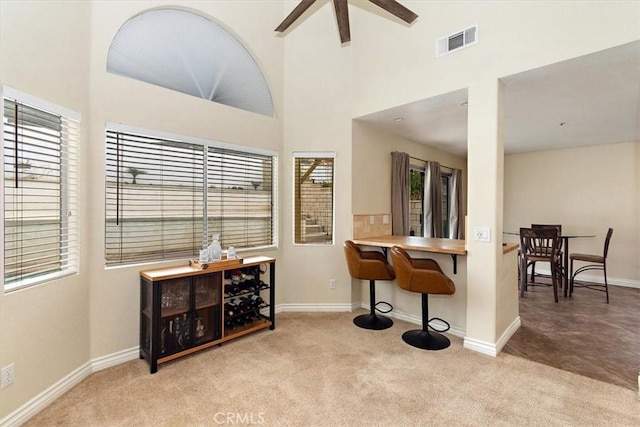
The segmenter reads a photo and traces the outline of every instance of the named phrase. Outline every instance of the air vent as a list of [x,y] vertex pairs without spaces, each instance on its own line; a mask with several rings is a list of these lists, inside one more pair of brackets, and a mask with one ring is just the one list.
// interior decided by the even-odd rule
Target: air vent
[[477,26],[473,26],[457,32],[453,34],[438,40],[436,47],[436,56],[438,57],[470,45],[477,43]]

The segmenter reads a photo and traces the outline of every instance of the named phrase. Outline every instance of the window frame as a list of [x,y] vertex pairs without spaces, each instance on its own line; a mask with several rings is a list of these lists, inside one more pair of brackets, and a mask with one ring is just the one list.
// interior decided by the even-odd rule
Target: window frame
[[[292,179],[293,183],[292,188],[292,211],[293,215],[292,220],[292,244],[295,246],[311,246],[326,247],[335,246],[335,236],[336,206],[335,199],[336,195],[335,190],[336,178],[336,152],[328,151],[294,151],[292,154]],[[297,228],[299,225],[296,219],[297,215],[296,208],[296,192],[297,188],[296,163],[296,159],[306,159],[310,160],[317,159],[331,159],[332,163],[331,200],[331,226],[330,241],[323,243],[314,241],[310,242],[296,242]]]
[[[3,292],[7,293],[55,281],[65,277],[78,274],[80,270],[79,253],[79,165],[78,154],[80,142],[80,134],[81,114],[67,108],[7,86],[2,86],[0,113],[2,117],[2,147],[0,151],[2,179],[2,197],[3,203],[0,224],[2,231],[2,265],[3,269],[2,282]],[[55,116],[59,117],[61,127],[54,143],[59,155],[55,165],[59,170],[57,189],[58,194],[57,209],[59,213],[57,234],[58,260],[55,268],[48,268],[36,275],[20,278],[7,283],[7,245],[6,210],[9,203],[5,189],[5,144],[7,133],[5,126],[5,100]],[[40,161],[51,163],[50,159],[46,158]]]
[[[278,153],[271,150],[243,146],[200,138],[147,129],[116,123],[107,123],[105,127],[105,192],[109,182],[107,176],[107,160],[108,132],[124,133],[130,135],[142,136],[162,141],[175,142],[202,147],[203,161],[201,182],[203,183],[202,208],[199,222],[202,222],[202,244],[198,250],[204,245],[210,243],[208,240],[212,234],[219,234],[219,231],[209,229],[211,213],[208,208],[211,204],[211,196],[207,194],[207,190],[210,185],[210,178],[207,174],[207,166],[210,158],[211,152],[218,150],[241,153],[249,156],[254,155],[270,157],[271,163],[271,186],[270,190],[271,200],[270,218],[271,222],[271,240],[270,244],[251,247],[236,246],[237,253],[267,249],[274,249],[278,247],[278,211],[277,206],[278,190]],[[134,260],[123,260],[120,254],[121,261],[107,261],[107,231],[106,226],[108,205],[105,199],[105,242],[103,247],[105,267],[112,268],[135,265],[140,265],[186,258],[182,255],[172,256],[164,256],[152,259],[147,258]],[[197,258],[199,253],[192,253],[189,257]],[[209,218],[205,220],[207,213]],[[145,175],[140,175],[142,179]],[[225,236],[221,236],[223,241]]]

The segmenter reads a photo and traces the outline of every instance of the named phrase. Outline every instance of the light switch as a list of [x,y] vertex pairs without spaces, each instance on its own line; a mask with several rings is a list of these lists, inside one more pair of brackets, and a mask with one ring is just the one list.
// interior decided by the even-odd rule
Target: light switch
[[476,241],[485,242],[490,242],[491,238],[490,227],[486,227],[476,226],[474,229],[474,233],[475,239]]

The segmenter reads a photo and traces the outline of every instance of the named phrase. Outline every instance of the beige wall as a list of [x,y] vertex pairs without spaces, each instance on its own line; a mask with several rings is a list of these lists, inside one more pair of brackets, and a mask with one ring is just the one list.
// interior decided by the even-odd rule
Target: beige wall
[[[282,180],[284,184],[283,203],[280,210],[282,233],[281,247],[286,271],[284,279],[279,282],[278,288],[290,310],[348,310],[351,306],[351,294],[350,281],[341,244],[350,236],[352,219],[351,202],[351,118],[350,113],[351,95],[351,50],[341,48],[337,35],[327,31],[327,23],[334,20],[333,11],[330,5],[326,4],[305,19],[303,25],[295,25],[281,41],[285,46],[284,69],[285,80],[284,113],[285,118],[283,155],[281,161]],[[293,151],[324,151],[335,152],[334,203],[335,220],[333,245],[293,245],[293,160],[291,156]],[[295,6],[296,2],[286,2],[282,9],[282,17]],[[331,279],[336,279],[336,289],[331,290],[328,285]]]
[[[216,2],[180,1],[179,7],[196,9],[218,21],[243,41],[261,66],[272,93],[277,118],[270,118],[173,92],[141,82],[106,73],[107,50],[115,33],[126,20],[146,9],[167,3],[150,1],[108,2],[68,1],[34,2],[1,1],[1,83],[82,113],[81,172],[81,274],[52,283],[1,296],[1,366],[16,363],[16,383],[1,391],[0,419],[77,369],[98,358],[137,348],[139,335],[139,270],[162,265],[150,264],[104,269],[104,139],[105,123],[109,122],[281,152],[283,116],[283,41],[275,37],[263,37],[273,32],[273,23],[281,19],[283,5],[273,2]],[[278,258],[279,251],[262,251]],[[261,18],[254,20],[246,18],[253,15]]]
[[505,157],[505,200],[504,231],[515,231],[532,223],[557,223],[563,225],[563,231],[596,235],[596,237],[570,240],[570,252],[601,254],[608,227],[614,228],[609,251],[608,276],[610,283],[640,287],[640,141],[578,148],[511,155]]
[[[330,3],[317,4],[301,25],[296,25],[283,37],[273,36],[273,28],[296,5],[296,1],[178,1],[179,7],[193,7],[215,18],[241,38],[261,64],[274,97],[277,119],[270,119],[105,73],[107,48],[119,27],[134,14],[165,3],[153,1],[107,2],[98,1],[0,2],[0,82],[83,113],[81,164],[82,274],[24,291],[0,296],[0,364],[16,363],[16,383],[0,392],[2,418],[92,359],[135,348],[138,341],[138,271],[142,266],[105,270],[103,261],[104,161],[104,125],[111,122],[280,151],[280,250],[266,254],[278,257],[278,303],[289,303],[290,307],[344,309],[355,301],[340,242],[350,237],[352,213],[388,213],[390,198],[371,190],[370,183],[378,182],[389,166],[389,147],[351,121],[355,117],[468,86],[471,101],[483,104],[468,110],[477,126],[470,138],[499,151],[495,120],[481,121],[483,112],[496,110],[492,95],[473,96],[504,76],[640,39],[640,9],[637,2],[580,2],[578,15],[575,2],[410,2],[420,17],[412,26],[401,25],[365,1],[350,9],[353,42],[340,46]],[[335,245],[320,247],[292,245],[292,150],[336,151]],[[490,197],[468,209],[470,226],[486,223],[496,225],[494,236],[501,235],[501,173],[498,160],[494,158]],[[433,53],[436,39],[473,24],[479,24],[479,45],[436,60]],[[479,277],[486,273],[495,281],[483,284],[477,291],[488,290],[494,306],[500,297],[495,290],[501,269],[496,243],[476,246],[468,258],[488,256],[495,261],[489,268],[476,262],[467,273]],[[500,316],[488,309],[494,319],[477,334],[492,344],[499,335]],[[393,148],[423,158],[430,155],[409,143],[397,141]],[[414,297],[397,296],[399,309],[417,313]],[[469,169],[480,171],[484,165],[474,156],[468,158]],[[612,245],[625,242],[616,230]],[[329,279],[337,279],[337,290],[329,290]],[[621,257],[620,248],[613,245],[612,256]],[[472,193],[485,191],[477,180]],[[448,258],[441,261],[449,269]]]
[[[354,214],[386,213],[391,211],[391,151],[405,152],[414,158],[431,161],[437,161],[443,165],[453,168],[461,169],[463,178],[462,190],[463,196],[463,212],[466,207],[466,192],[467,186],[466,159],[461,157],[450,154],[384,131],[362,121],[354,120],[352,142],[353,150],[352,171],[353,169],[352,207]],[[412,164],[421,165],[421,163],[411,159]]]
[[[15,363],[15,384],[0,391],[0,419],[89,360],[90,323],[89,302],[90,284],[87,257],[80,259],[80,274],[9,294],[0,293],[0,367]],[[90,6],[84,2],[43,2],[37,8],[30,2],[2,2],[0,4],[0,83],[82,114],[80,157],[80,174],[86,176],[88,121],[87,109],[89,100],[88,74]],[[80,222],[86,222],[88,215],[86,200],[87,185],[80,181]],[[82,250],[88,246],[88,234],[82,233],[79,241]]]

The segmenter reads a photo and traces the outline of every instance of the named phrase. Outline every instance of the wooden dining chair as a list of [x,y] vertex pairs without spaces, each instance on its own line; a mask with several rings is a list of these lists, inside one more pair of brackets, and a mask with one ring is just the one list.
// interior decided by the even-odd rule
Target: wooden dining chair
[[[528,286],[551,286],[553,290],[555,302],[558,302],[558,283],[562,278],[562,272],[560,266],[561,262],[558,249],[560,248],[561,237],[556,228],[520,228],[521,263],[520,286],[521,297],[524,297],[526,291]],[[552,285],[533,282],[529,283],[527,276],[527,266],[535,262],[550,262]]]
[[[570,268],[569,297],[571,297],[574,287],[574,286],[587,288],[594,290],[602,291],[606,293],[606,302],[609,303],[609,298],[606,267],[606,261],[610,242],[613,231],[613,229],[609,228],[605,239],[603,255],[597,255],[577,253],[572,253],[569,255],[570,259]],[[577,275],[590,270],[602,270],[604,277],[604,284],[580,282],[576,284],[575,279]],[[574,261],[589,263],[582,266],[574,272]]]
[[[558,230],[558,234],[562,235],[562,224],[531,224],[531,228],[535,229],[538,228],[554,228]],[[564,273],[566,267],[562,263],[562,238],[560,241],[560,245],[558,249],[558,254],[560,261],[560,267]],[[536,263],[534,260],[531,264],[531,281],[535,282],[536,275],[535,270]],[[560,281],[559,287],[562,288],[562,281]],[[539,274],[538,277],[547,277]]]

